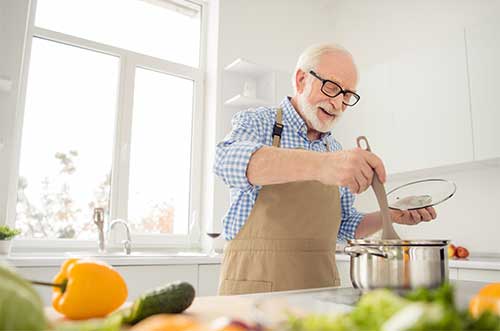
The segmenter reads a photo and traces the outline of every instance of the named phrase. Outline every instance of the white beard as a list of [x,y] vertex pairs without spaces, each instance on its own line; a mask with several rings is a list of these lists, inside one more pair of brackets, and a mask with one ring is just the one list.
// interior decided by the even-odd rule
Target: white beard
[[[312,82],[310,79],[306,82],[306,86],[303,93],[299,94],[297,100],[303,116],[305,117],[305,121],[310,127],[312,129],[319,132],[324,133],[331,131],[342,115],[342,111],[334,109],[332,105],[328,102],[320,102],[314,105],[310,104],[307,99],[311,92],[312,88]],[[317,107],[320,107],[330,114],[335,116],[327,122],[323,122],[317,117],[317,112],[322,111]]]

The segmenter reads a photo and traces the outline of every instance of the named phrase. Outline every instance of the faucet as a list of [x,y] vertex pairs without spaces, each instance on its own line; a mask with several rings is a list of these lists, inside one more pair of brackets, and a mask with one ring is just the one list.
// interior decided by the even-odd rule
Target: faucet
[[97,225],[98,231],[98,249],[99,253],[103,253],[105,251],[105,247],[104,228],[104,209],[102,208],[94,208],[93,217],[93,222]]
[[131,250],[131,240],[130,229],[127,222],[123,220],[119,219],[112,221],[109,228],[108,233],[110,233],[117,224],[121,224],[125,227],[126,231],[127,239],[122,241],[122,244],[124,244],[124,249],[126,254],[130,256]]

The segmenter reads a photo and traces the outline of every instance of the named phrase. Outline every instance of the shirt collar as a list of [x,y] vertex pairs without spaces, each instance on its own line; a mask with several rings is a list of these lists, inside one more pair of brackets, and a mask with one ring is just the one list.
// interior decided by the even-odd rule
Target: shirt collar
[[[287,96],[281,101],[280,106],[283,110],[283,122],[291,126],[291,128],[297,132],[303,137],[307,140],[307,127],[304,121],[301,117],[298,112],[294,107],[291,102],[291,98]],[[325,144],[332,133],[330,132],[320,134],[320,138]]]

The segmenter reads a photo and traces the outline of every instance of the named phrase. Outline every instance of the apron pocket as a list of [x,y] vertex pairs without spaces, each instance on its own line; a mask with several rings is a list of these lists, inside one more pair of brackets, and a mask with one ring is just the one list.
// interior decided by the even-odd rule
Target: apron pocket
[[219,295],[227,295],[248,294],[253,293],[272,292],[272,282],[268,281],[239,280],[229,280],[225,279],[227,280],[223,280],[219,290]]

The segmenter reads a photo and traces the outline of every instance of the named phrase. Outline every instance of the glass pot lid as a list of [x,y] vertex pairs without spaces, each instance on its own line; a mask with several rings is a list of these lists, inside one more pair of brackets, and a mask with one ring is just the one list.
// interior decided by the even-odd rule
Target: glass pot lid
[[426,179],[408,183],[393,189],[387,193],[389,208],[399,210],[412,210],[434,206],[451,198],[456,191],[456,184],[450,181],[442,179]]

